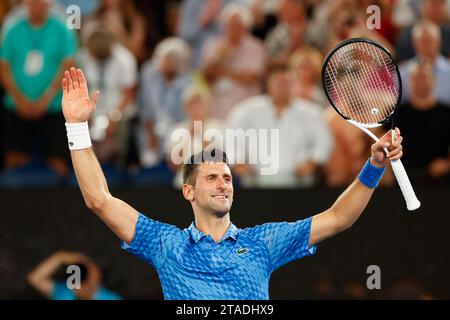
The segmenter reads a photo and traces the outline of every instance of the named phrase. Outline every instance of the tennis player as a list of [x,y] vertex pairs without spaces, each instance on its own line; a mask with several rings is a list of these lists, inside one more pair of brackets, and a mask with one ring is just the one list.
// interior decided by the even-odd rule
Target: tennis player
[[[184,166],[183,197],[191,203],[194,214],[194,222],[187,228],[183,230],[171,225],[156,221],[142,214],[110,193],[104,175],[91,147],[87,121],[94,111],[99,92],[95,92],[89,98],[86,80],[80,69],[72,68],[66,72],[62,81],[63,93],[62,107],[66,122],[68,142],[77,179],[86,204],[93,212],[99,216],[122,241],[122,248],[143,259],[156,269],[159,275],[165,299],[269,299],[269,279],[274,270],[289,262],[316,253],[316,244],[352,226],[364,210],[389,162],[402,156],[402,138],[397,128],[395,143],[390,143],[391,133],[387,134],[371,147],[371,155],[358,176],[329,209],[311,217],[293,222],[268,223],[250,228],[240,229],[230,222],[230,213],[233,197],[232,175],[224,153],[218,150],[204,152],[191,157],[191,163]],[[389,151],[387,155],[382,151],[385,145]]]

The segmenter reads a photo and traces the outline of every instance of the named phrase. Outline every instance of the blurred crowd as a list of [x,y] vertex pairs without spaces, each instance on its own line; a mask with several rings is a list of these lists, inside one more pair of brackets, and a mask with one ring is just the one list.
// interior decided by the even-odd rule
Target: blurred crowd
[[[95,152],[111,184],[162,185],[181,186],[180,163],[174,160],[174,153],[186,159],[198,146],[204,147],[221,142],[208,136],[210,132],[223,133],[228,129],[241,129],[243,136],[248,129],[279,129],[279,171],[273,175],[261,175],[261,163],[235,164],[232,169],[239,185],[246,187],[307,188],[318,184],[340,188],[352,181],[370,154],[371,139],[363,132],[347,123],[330,107],[321,86],[321,67],[324,56],[338,43],[348,38],[363,37],[374,40],[386,47],[399,63],[403,86],[402,102],[397,123],[404,137],[404,164],[415,182],[448,182],[450,174],[450,0],[200,0],[164,1],[118,0],[5,0],[0,2],[1,41],[0,45],[1,91],[0,187],[75,184],[71,168],[61,105],[61,72],[71,66],[82,68],[91,91],[100,90],[100,98],[89,126]],[[367,21],[374,11],[367,10],[372,4],[380,7],[380,28],[369,29]],[[252,145],[243,143],[231,157],[251,158]],[[393,184],[393,175],[388,172],[381,182],[388,186]],[[386,130],[382,128],[374,132],[379,136]]]

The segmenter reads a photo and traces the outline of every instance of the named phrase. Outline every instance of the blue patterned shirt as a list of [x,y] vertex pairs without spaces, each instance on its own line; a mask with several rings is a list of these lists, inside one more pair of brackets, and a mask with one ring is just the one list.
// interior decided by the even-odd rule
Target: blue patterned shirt
[[122,248],[134,254],[147,262],[155,268],[158,273],[161,282],[164,298],[170,300],[211,300],[269,300],[269,281],[271,273],[279,267],[291,261],[307,256],[313,255],[316,251],[316,245],[309,247],[309,239],[312,217],[291,223],[286,222],[268,223],[249,228],[241,229],[232,224],[218,243],[197,229],[193,223],[187,228],[182,230],[174,226],[156,221],[140,214],[136,226],[134,238],[130,244],[122,242]]

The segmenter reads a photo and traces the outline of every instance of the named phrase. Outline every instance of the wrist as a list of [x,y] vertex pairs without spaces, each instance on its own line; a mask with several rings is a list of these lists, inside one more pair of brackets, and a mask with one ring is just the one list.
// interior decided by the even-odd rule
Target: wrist
[[375,158],[372,157],[368,160],[370,160],[370,164],[376,167],[381,169],[385,168],[385,165],[384,164],[379,162],[373,159]]
[[72,151],[86,149],[91,147],[92,145],[89,132],[88,121],[82,122],[66,122],[65,124],[67,132],[68,144],[70,150]]
[[366,162],[358,176],[359,181],[365,185],[370,188],[375,188],[378,184],[384,173],[386,168],[384,166],[380,167],[376,166],[377,165],[372,164],[372,159],[370,159],[366,161]]

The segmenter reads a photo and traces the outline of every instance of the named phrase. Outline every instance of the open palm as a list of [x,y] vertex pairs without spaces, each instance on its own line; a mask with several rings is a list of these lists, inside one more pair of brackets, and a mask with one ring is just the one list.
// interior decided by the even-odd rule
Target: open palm
[[73,66],[69,71],[65,71],[62,81],[63,94],[62,105],[63,112],[66,122],[83,122],[88,120],[95,109],[97,100],[99,95],[98,91],[94,92],[91,98],[89,98],[87,82],[81,69],[75,69]]

